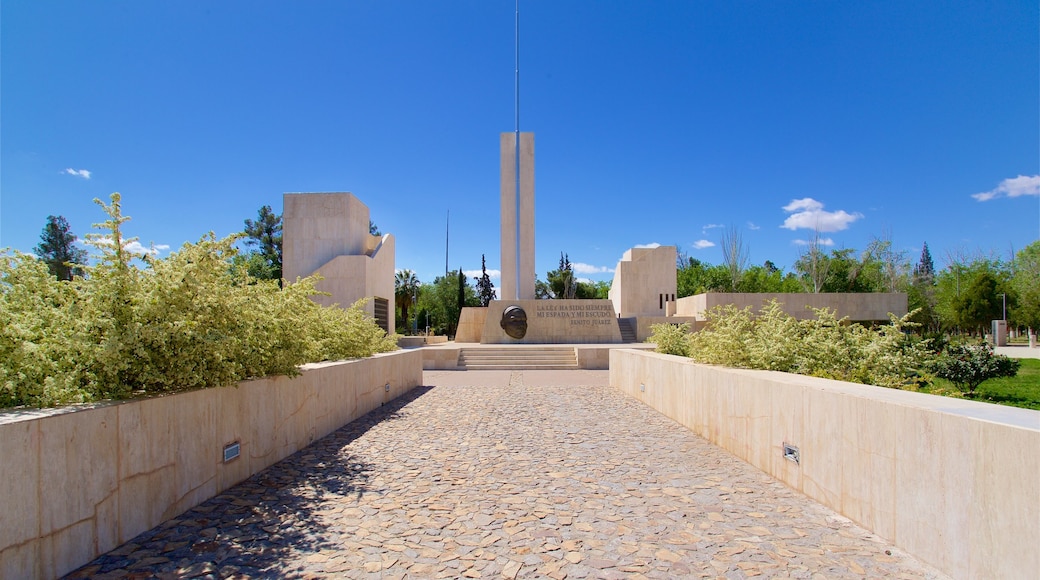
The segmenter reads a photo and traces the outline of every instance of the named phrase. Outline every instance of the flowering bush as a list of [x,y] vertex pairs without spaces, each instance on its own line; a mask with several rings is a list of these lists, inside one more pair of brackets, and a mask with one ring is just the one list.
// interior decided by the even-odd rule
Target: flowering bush
[[[928,357],[923,343],[910,343],[903,331],[914,324],[908,321],[912,313],[901,318],[891,317],[891,324],[874,329],[836,318],[834,312],[827,309],[815,310],[815,319],[798,320],[784,312],[775,300],[764,305],[757,316],[749,308],[738,309],[732,305],[714,308],[707,314],[708,326],[702,331],[689,336],[690,357],[698,362],[743,368],[774,370],[889,387],[911,387],[916,383]],[[666,337],[668,345],[677,342],[673,337]],[[655,329],[654,342],[661,336]]]
[[976,388],[987,379],[1001,377],[1011,377],[1016,375],[1021,362],[1002,355],[994,354],[992,347],[987,343],[979,344],[949,344],[933,362],[933,366],[936,376],[949,380],[963,393],[969,396],[974,396]]
[[689,323],[684,323],[677,325],[663,323],[651,325],[651,337],[646,341],[656,344],[655,351],[660,353],[690,357],[690,327]]
[[[279,288],[278,282],[253,279],[242,266],[233,266],[235,237],[218,240],[211,234],[161,260],[129,252],[120,226],[129,218],[121,215],[119,194],[113,194],[111,206],[98,201],[110,219],[96,226],[107,232],[87,237],[100,253],[85,277],[66,282],[54,279],[43,262],[24,254],[0,252],[0,316],[5,322],[0,332],[0,407],[52,405],[127,397],[139,392],[154,393],[229,385],[243,379],[274,374],[297,374],[299,364],[313,361],[358,358],[396,349],[396,342],[363,313],[361,301],[348,308],[323,308],[309,299],[316,293],[313,277]],[[144,260],[145,268],[134,266],[134,259]]]

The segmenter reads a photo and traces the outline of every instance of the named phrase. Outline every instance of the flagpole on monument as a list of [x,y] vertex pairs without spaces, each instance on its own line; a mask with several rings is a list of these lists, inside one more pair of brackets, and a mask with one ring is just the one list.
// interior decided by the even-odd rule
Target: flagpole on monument
[[519,90],[520,86],[519,67],[519,0],[515,0],[515,133],[514,156],[515,190],[515,207],[516,225],[515,238],[517,242],[515,246],[515,266],[514,299],[519,300],[521,291],[521,250],[519,241],[521,237],[521,205],[520,201],[521,189],[520,116],[520,95]]

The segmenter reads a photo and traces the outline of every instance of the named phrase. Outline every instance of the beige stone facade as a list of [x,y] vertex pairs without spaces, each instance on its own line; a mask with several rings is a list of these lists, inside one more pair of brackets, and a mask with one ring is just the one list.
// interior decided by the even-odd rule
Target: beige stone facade
[[807,319],[816,318],[811,308],[828,308],[835,311],[839,318],[847,317],[851,320],[859,322],[878,321],[889,321],[889,313],[899,316],[905,315],[908,311],[908,299],[905,293],[707,293],[678,299],[676,306],[676,316],[691,317],[699,321],[705,320],[705,313],[718,306],[731,305],[741,308],[749,307],[756,313],[768,301],[776,299],[782,305],[785,312],[797,319]]
[[[610,351],[610,384],[779,480],[836,511],[955,578],[1033,578],[1040,567],[1040,412],[912,392],[777,372],[731,369],[697,364],[685,358],[631,350]],[[798,462],[785,451],[785,444],[798,450]]]
[[336,304],[348,306],[363,298],[370,299],[364,308],[389,333],[394,332],[395,314],[395,240],[391,234],[376,236],[369,234],[369,208],[350,193],[286,193],[283,198],[283,277],[291,283],[301,277],[319,273],[324,279],[316,285],[318,289],[331,295],[314,297],[315,301],[325,306]]
[[675,246],[660,246],[655,248],[633,248],[626,251],[616,267],[609,295],[617,314],[623,318],[643,316],[666,316],[669,302],[674,301],[677,287],[676,266],[677,251]]
[[[56,578],[211,497],[297,451],[338,428],[422,384],[422,353],[415,350],[383,354],[355,361],[305,365],[297,378],[279,376],[243,382],[234,387],[205,389],[160,397],[87,407],[0,413],[0,578]],[[227,462],[222,459],[225,446],[238,442],[241,455]]]
[[[500,133],[501,170],[500,196],[501,206],[501,273],[500,296],[504,299],[526,300],[535,298],[535,274],[534,137],[534,133],[520,133],[520,187],[518,204],[516,185],[516,133]],[[519,266],[516,258],[519,247]]]
[[456,331],[455,340],[456,343],[480,343],[483,330],[487,318],[488,308],[484,307],[464,307],[461,312],[458,327]]
[[[523,300],[519,301],[495,300],[486,308],[486,318],[479,342],[486,344],[575,344],[598,343],[622,343],[621,336],[611,301],[605,300]],[[518,306],[526,312],[527,326],[525,335],[520,339],[509,336],[501,325],[504,310],[512,306]]]

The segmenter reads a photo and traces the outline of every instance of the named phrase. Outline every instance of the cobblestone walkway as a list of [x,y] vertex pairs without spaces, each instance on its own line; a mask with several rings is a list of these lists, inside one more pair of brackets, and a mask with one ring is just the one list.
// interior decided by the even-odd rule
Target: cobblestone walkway
[[339,431],[221,495],[144,534],[75,572],[71,577],[456,578],[741,578],[756,577],[821,578],[942,578],[937,573],[848,521],[606,386],[606,371],[426,372],[422,388]]

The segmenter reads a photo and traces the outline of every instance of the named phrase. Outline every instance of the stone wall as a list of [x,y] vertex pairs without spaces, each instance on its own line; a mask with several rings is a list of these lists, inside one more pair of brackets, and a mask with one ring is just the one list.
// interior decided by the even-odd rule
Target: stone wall
[[[124,402],[46,410],[0,412],[0,574],[0,578],[56,578],[213,496],[422,383],[422,352],[415,350],[383,354],[365,360],[306,365],[300,377],[279,376],[243,382],[235,387],[207,389]],[[237,441],[241,456],[224,463],[224,447]]]
[[[646,404],[795,489],[851,519],[955,578],[1035,578],[1040,560],[1040,412],[777,372],[730,369],[696,364],[685,358],[631,350],[612,350],[610,356],[610,384]],[[798,463],[785,456],[785,444],[798,449]]]
[[740,309],[748,307],[757,313],[764,304],[773,299],[781,303],[785,312],[798,319],[816,318],[811,308],[829,308],[837,313],[838,318],[848,317],[851,321],[889,321],[889,312],[901,317],[908,312],[908,299],[906,293],[706,293],[677,299],[676,315],[705,320],[705,312],[717,306],[733,305]]
[[488,307],[464,307],[460,313],[460,317],[454,340],[457,343],[480,343],[483,330],[487,319]]
[[[486,309],[486,317],[479,341],[485,344],[585,344],[589,343],[614,344],[622,342],[619,326],[611,301],[590,299],[576,300],[523,300],[517,301],[493,300]],[[502,327],[501,322],[504,311],[511,306],[520,306],[526,314],[526,334],[520,339],[510,337]]]

